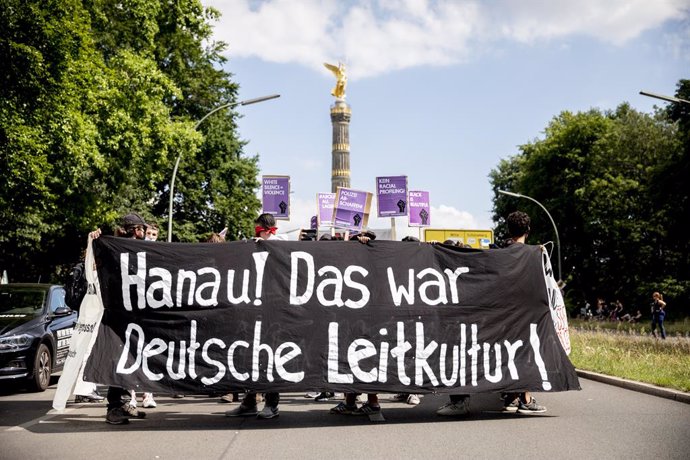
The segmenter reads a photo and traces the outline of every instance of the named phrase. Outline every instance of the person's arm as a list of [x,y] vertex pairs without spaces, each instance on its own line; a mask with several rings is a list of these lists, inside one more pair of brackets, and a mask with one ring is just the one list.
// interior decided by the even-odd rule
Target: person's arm
[[97,239],[98,238],[101,236],[101,229],[96,229],[96,230],[89,233],[89,237],[93,239]]

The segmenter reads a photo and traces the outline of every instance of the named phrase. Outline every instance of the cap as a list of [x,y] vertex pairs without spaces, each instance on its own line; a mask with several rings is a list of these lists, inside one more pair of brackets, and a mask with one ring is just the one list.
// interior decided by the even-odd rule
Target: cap
[[126,228],[130,228],[136,226],[141,226],[146,227],[148,226],[144,220],[139,214],[133,213],[129,213],[122,218],[122,227],[126,229]]

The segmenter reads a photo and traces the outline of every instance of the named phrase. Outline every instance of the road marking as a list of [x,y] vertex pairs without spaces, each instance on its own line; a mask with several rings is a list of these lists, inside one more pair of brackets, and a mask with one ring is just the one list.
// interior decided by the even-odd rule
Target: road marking
[[26,431],[30,427],[34,425],[46,422],[59,415],[69,414],[75,410],[71,409],[66,409],[62,411],[58,411],[52,408],[47,414],[43,416],[29,421],[17,426],[11,427],[4,430],[7,432],[22,431]]

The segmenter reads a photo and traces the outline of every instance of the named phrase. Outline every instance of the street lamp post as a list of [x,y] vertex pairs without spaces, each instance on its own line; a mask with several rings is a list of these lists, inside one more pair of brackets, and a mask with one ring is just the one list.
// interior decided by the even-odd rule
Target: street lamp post
[[[252,99],[224,104],[210,111],[195,124],[195,131],[200,126],[203,121],[216,112],[228,108],[232,108],[238,106],[243,106],[253,104],[280,97],[279,93],[273,95],[265,96]],[[167,241],[172,242],[172,220],[173,210],[174,188],[175,180],[179,165],[182,156],[182,152],[180,152],[176,160],[171,179],[169,192],[170,196],[169,203],[169,211],[168,234]]]
[[668,102],[672,102],[682,104],[690,104],[690,101],[689,101],[671,96],[667,96],[649,92],[645,91],[640,91],[639,94],[646,96],[655,98],[667,101]]
[[519,198],[524,198],[532,201],[542,208],[549,218],[553,226],[556,238],[557,253],[558,267],[558,280],[559,286],[562,281],[561,263],[560,242],[558,231],[555,223],[552,217],[546,208],[540,203],[535,199],[528,196],[517,193],[507,191],[503,190],[498,190],[499,193]]

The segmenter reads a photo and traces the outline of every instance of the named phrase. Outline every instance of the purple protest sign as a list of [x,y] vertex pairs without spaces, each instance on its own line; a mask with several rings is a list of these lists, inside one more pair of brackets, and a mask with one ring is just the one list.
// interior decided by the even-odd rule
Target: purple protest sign
[[290,176],[262,176],[262,194],[263,212],[272,214],[277,219],[289,220],[290,211]]
[[334,215],[334,227],[352,230],[360,230],[367,225],[370,210],[372,194],[368,192],[360,191],[346,188],[338,187],[336,195]]
[[376,177],[377,192],[378,214],[379,217],[390,217],[407,216],[407,176],[389,176],[385,177]]
[[333,220],[334,204],[336,197],[336,193],[325,192],[317,193],[317,208],[318,226],[333,226]]
[[425,191],[409,191],[409,226],[424,227],[430,226],[431,219],[430,218],[430,207],[429,192]]

